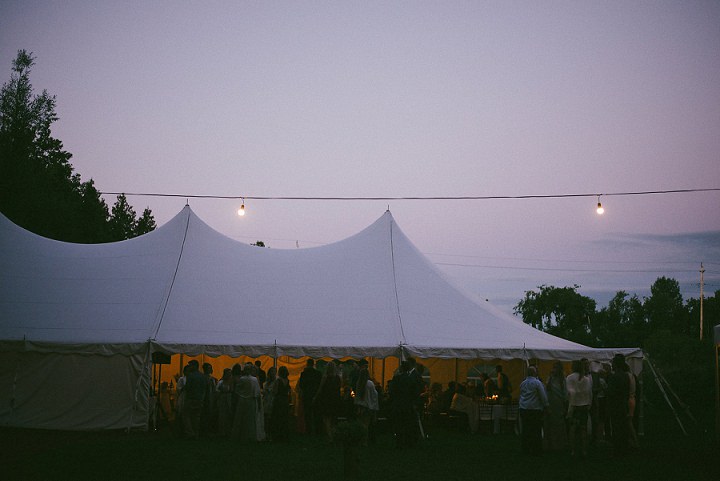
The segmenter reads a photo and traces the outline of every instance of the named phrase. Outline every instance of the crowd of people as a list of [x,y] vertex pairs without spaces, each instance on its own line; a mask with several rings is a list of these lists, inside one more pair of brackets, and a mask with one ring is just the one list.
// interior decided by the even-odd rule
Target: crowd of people
[[[239,364],[225,370],[219,380],[214,379],[212,365],[192,360],[183,368],[183,376],[178,379],[175,409],[179,434],[191,438],[207,435],[217,435],[248,442],[287,440],[291,430],[324,437],[332,443],[338,419],[354,419],[361,423],[368,434],[367,442],[374,443],[378,416],[381,408],[391,425],[397,447],[410,447],[425,436],[423,421],[431,423],[443,413],[458,413],[465,416],[473,433],[477,428],[477,401],[510,404],[513,386],[500,365],[496,366],[494,376],[483,374],[478,382],[469,384],[450,382],[444,391],[439,383],[426,384],[422,376],[424,368],[413,359],[402,361],[385,391],[370,375],[367,361],[327,362],[322,373],[316,368],[314,359],[308,359],[293,391],[288,378],[289,372],[285,366],[263,370],[260,362]],[[638,445],[633,424],[636,380],[622,355],[617,355],[610,364],[592,373],[587,359],[572,361],[572,372],[565,377],[561,362],[555,362],[545,382],[541,381],[537,366],[529,366],[526,377],[520,385],[518,402],[522,452],[538,455],[545,450],[568,450],[572,456],[586,457],[589,445],[611,441],[616,455],[622,455]]]
[[536,366],[528,367],[527,376],[520,386],[519,411],[522,426],[521,443],[523,452],[534,455],[542,454],[544,448],[551,450],[569,450],[571,456],[587,457],[590,444],[596,445],[611,441],[615,456],[622,456],[638,446],[634,425],[636,380],[623,355],[617,354],[610,365],[603,365],[601,370],[591,372],[589,360],[585,359],[573,361],[571,373],[565,377],[561,362],[555,362],[545,384],[540,380]]
[[413,360],[404,361],[385,392],[369,374],[367,360],[346,362],[344,370],[334,361],[327,362],[322,373],[315,367],[314,359],[308,359],[293,391],[289,383],[287,366],[272,367],[265,373],[260,362],[239,364],[225,370],[218,381],[213,376],[213,367],[208,363],[203,364],[201,371],[198,360],[190,360],[183,369],[183,375],[177,379],[175,409],[177,433],[183,437],[222,436],[246,442],[285,441],[291,429],[306,434],[324,436],[332,443],[337,419],[355,419],[365,427],[368,442],[374,442],[376,422],[381,403],[386,404],[397,436],[399,446],[410,445],[419,439],[419,415],[422,411],[422,379]]
[[177,379],[175,404],[174,408],[177,433],[188,438],[197,438],[202,435],[217,435],[245,441],[263,441],[272,437],[279,440],[287,438],[290,413],[290,387],[287,368],[282,366],[278,369],[270,368],[266,374],[259,362],[242,364],[236,364],[231,368],[224,369],[222,376],[218,381],[213,375],[212,364],[204,363],[201,372],[198,360],[191,360],[183,369],[183,375]]

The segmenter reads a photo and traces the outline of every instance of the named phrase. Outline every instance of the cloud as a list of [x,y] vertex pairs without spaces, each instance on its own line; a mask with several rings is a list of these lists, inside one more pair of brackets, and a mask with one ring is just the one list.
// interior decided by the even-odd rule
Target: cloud
[[602,245],[604,250],[615,252],[623,252],[625,256],[635,258],[652,263],[684,263],[692,265],[702,262],[720,267],[720,230],[713,231],[694,232],[670,234],[615,234],[593,242],[597,246]]

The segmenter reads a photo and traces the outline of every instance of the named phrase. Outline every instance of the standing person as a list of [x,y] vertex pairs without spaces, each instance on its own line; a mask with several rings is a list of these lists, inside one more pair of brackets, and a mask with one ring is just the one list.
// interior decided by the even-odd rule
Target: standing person
[[177,378],[176,387],[175,416],[175,434],[180,437],[182,436],[184,429],[184,423],[182,418],[184,409],[185,399],[185,387],[188,375],[190,371],[190,366],[186,365],[183,369],[183,374],[181,377]]
[[232,393],[233,389],[232,378],[232,370],[229,368],[224,369],[222,378],[218,382],[216,386],[216,391],[218,414],[218,432],[221,436],[226,437],[230,435],[232,428],[233,411],[232,410]]
[[522,424],[521,443],[522,451],[527,454],[536,455],[542,455],[542,435],[543,415],[544,411],[548,408],[549,404],[544,386],[537,376],[537,370],[535,366],[529,366],[526,379],[520,384],[519,413]]
[[284,441],[288,440],[290,404],[290,387],[288,377],[289,374],[286,366],[279,366],[277,379],[273,385],[273,398],[271,420],[271,431],[273,441]]
[[213,368],[211,364],[206,362],[202,365],[203,375],[205,379],[205,396],[203,402],[201,417],[201,434],[206,435],[216,432],[217,424],[217,410],[216,389],[217,381],[213,376]]
[[257,366],[249,362],[246,365],[246,369],[251,377],[251,381],[253,384],[253,390],[257,395],[256,411],[255,416],[256,424],[256,428],[255,432],[257,441],[265,441],[266,437],[264,412],[262,398],[262,390],[259,384]]
[[233,439],[253,442],[257,441],[257,421],[256,417],[260,400],[259,386],[251,374],[248,364],[242,367],[241,375],[234,381],[234,391],[237,401],[234,418],[232,434]]
[[199,370],[199,363],[195,360],[191,360],[188,364],[189,368],[184,389],[185,396],[182,415],[183,419],[184,435],[190,438],[195,438],[199,437],[201,416],[203,404],[206,392],[206,378]]
[[553,365],[552,369],[546,384],[546,392],[549,404],[545,420],[545,435],[548,450],[564,450],[567,446],[567,436],[566,417],[568,401],[566,379],[563,371],[563,367],[561,361],[556,361]]
[[510,382],[508,377],[503,371],[502,365],[496,365],[496,384],[498,391],[498,395],[500,399],[507,400],[511,399],[512,391]]
[[[374,382],[370,379],[369,374],[367,369],[361,369],[359,374],[354,402],[358,420],[363,424],[369,436],[371,425],[376,414],[379,408],[378,394]],[[366,437],[365,443],[368,442]]]
[[629,411],[628,402],[630,390],[629,379],[625,370],[625,357],[621,354],[616,354],[612,361],[612,372],[608,378],[607,399],[607,406],[609,414],[612,431],[611,437],[615,456],[623,456],[627,454],[628,450],[629,435],[628,426],[628,415]]
[[316,413],[322,420],[324,432],[330,442],[332,442],[333,438],[332,432],[342,407],[341,388],[341,380],[337,372],[337,368],[335,362],[331,361],[327,365],[319,386],[318,391],[313,401],[314,408]]
[[390,386],[391,417],[395,435],[396,447],[401,448],[412,446],[416,443],[419,437],[414,409],[415,386],[408,374],[410,367],[407,361],[402,361],[399,369],[391,381]]
[[272,431],[272,423],[271,419],[273,406],[275,384],[277,376],[277,369],[273,366],[268,370],[262,392],[263,407],[265,422],[266,438],[271,441]]
[[260,360],[256,360],[254,364],[255,366],[256,373],[256,377],[258,380],[260,387],[261,391],[262,390],[266,381],[267,377],[266,372],[261,368],[262,364]]
[[597,444],[605,442],[605,424],[607,417],[606,401],[607,381],[607,373],[603,365],[600,370],[592,373],[593,377],[593,395],[592,416],[593,422],[592,441]]
[[[407,360],[410,367],[408,374],[415,386],[414,405],[415,417],[420,429],[422,421],[422,416],[424,412],[424,403],[422,395],[425,389],[425,383],[422,376],[425,368],[412,357],[408,357]],[[422,440],[423,430],[419,429],[418,428],[418,434]]]
[[627,420],[628,418],[629,448],[634,449],[638,449],[638,441],[635,429],[634,422],[636,403],[636,379],[634,374],[630,370],[629,366],[626,362],[624,365],[624,370],[628,377],[628,384],[629,388],[628,397],[628,413]]
[[313,407],[313,401],[317,393],[321,381],[322,375],[314,367],[314,360],[311,358],[306,361],[306,367],[301,374],[297,386],[301,399],[303,407],[303,413],[305,424],[306,433],[313,435],[318,433],[318,426],[319,416],[316,416]]
[[569,401],[568,412],[567,414],[570,421],[569,440],[571,451],[571,456],[575,456],[578,439],[579,438],[581,453],[583,457],[587,457],[587,426],[589,418],[589,413],[592,401],[592,378],[585,370],[585,364],[581,361],[572,361],[572,367],[573,371],[566,379]]

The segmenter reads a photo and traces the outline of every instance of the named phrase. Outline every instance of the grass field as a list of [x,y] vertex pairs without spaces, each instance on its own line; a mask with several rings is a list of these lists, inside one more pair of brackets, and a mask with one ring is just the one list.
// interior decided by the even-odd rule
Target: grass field
[[[254,445],[243,445],[217,438],[194,441],[174,438],[168,427],[155,432],[62,432],[0,428],[0,479],[7,480],[270,480],[307,481],[343,479],[342,448],[308,437],[297,435],[284,444],[263,443]],[[689,425],[690,436],[683,436],[670,411],[648,409],[644,436],[639,451],[625,458],[612,458],[609,447],[603,446],[594,451],[584,460],[572,459],[565,453],[547,453],[541,458],[524,457],[520,452],[519,439],[513,434],[469,434],[439,427],[430,430],[428,439],[414,448],[395,450],[390,433],[381,434],[377,443],[361,450],[360,480],[467,480],[471,479],[580,481],[585,480],[719,480],[718,447],[714,440],[711,414],[707,424]]]

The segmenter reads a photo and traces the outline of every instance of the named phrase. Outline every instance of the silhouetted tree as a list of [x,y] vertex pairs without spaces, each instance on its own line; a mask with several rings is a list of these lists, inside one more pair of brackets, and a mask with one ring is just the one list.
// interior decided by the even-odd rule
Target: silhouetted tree
[[113,241],[128,239],[135,236],[137,220],[135,211],[129,204],[125,195],[121,194],[117,196],[117,201],[113,206],[111,212],[111,216],[109,220],[112,237]]
[[578,286],[560,288],[543,285],[538,287],[539,291],[526,291],[524,299],[517,304],[514,309],[515,315],[522,315],[523,321],[541,330],[572,341],[584,343],[591,343],[593,339],[590,333],[591,320],[595,313],[596,301],[577,292]]
[[[56,99],[45,91],[40,94],[34,94],[29,76],[35,62],[33,54],[21,49],[13,62],[10,81],[4,84],[0,93],[0,212],[17,224],[40,235],[64,241],[91,243],[113,241],[107,206],[91,180],[83,182],[70,163],[72,155],[63,149],[62,142],[52,136],[51,127],[58,118],[55,111]],[[148,214],[144,226],[154,226],[154,220],[150,222],[152,215]]]
[[619,291],[609,302],[607,307],[602,308],[596,315],[591,328],[592,335],[596,340],[599,347],[619,347],[626,346],[641,347],[647,334],[647,325],[643,305],[636,295],[629,296],[626,291]]
[[141,216],[138,220],[135,227],[135,235],[137,236],[145,234],[152,231],[156,228],[156,224],[153,216],[150,209],[146,207],[143,212]]
[[678,281],[672,278],[660,277],[652,284],[650,297],[646,298],[643,304],[651,331],[667,330],[673,333],[688,333],[687,316],[687,312],[683,305],[683,300]]

